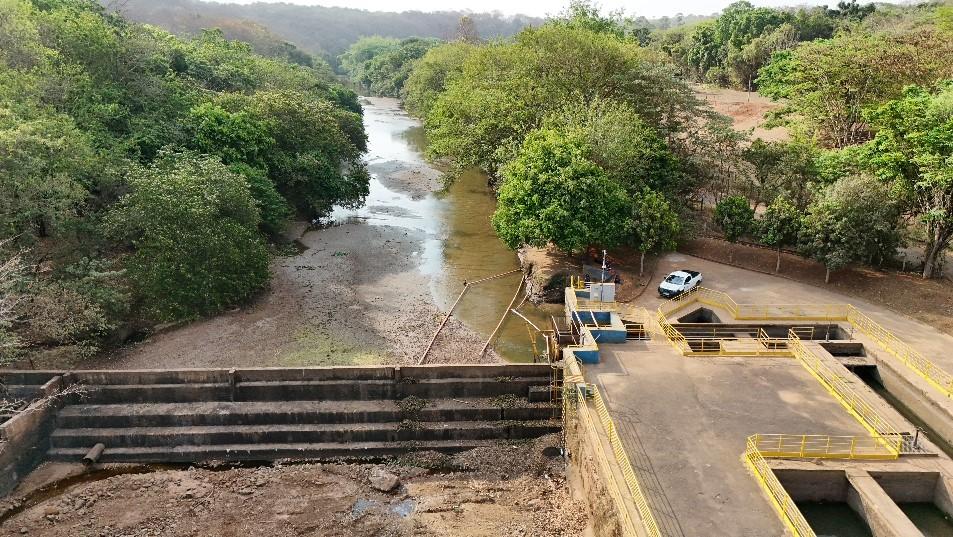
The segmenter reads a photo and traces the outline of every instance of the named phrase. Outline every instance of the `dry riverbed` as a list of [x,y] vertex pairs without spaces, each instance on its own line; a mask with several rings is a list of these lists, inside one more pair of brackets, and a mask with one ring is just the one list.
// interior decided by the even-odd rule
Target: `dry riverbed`
[[[86,368],[153,368],[242,367],[407,364],[416,363],[444,315],[433,300],[428,280],[417,271],[426,238],[425,232],[393,226],[371,225],[356,219],[323,229],[304,232],[299,240],[304,250],[295,256],[276,258],[271,266],[273,275],[270,290],[248,307],[157,334],[146,340],[85,364]],[[483,339],[456,319],[450,319],[428,356],[427,363],[497,362],[500,358],[491,350],[484,357],[478,356]],[[439,187],[438,175],[397,161],[371,166],[386,185],[415,197]],[[393,207],[368,207],[372,214],[393,212]]]
[[[387,466],[370,465],[302,464],[226,469],[202,468],[156,470],[144,473],[129,473],[63,486],[58,492],[26,504],[0,522],[0,536],[41,535],[48,537],[139,536],[162,537],[202,535],[213,536],[267,535],[272,536],[449,536],[577,536],[586,525],[585,507],[570,496],[564,460],[558,454],[559,437],[552,435],[531,442],[504,443],[451,456],[425,452]],[[0,510],[16,505],[16,496],[0,505]],[[61,463],[61,468],[47,468],[49,474],[71,470]]]

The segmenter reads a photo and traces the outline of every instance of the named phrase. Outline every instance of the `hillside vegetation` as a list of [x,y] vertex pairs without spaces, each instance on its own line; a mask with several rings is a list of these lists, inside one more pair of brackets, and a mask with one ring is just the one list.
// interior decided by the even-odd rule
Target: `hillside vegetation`
[[375,12],[350,8],[296,5],[288,3],[256,3],[244,5],[190,0],[128,0],[118,4],[104,0],[104,5],[117,6],[123,15],[133,20],[157,25],[179,35],[196,35],[206,28],[222,28],[230,38],[252,42],[258,51],[264,53],[276,47],[276,42],[287,41],[308,52],[333,61],[352,44],[362,37],[380,36],[398,39],[413,37],[447,39],[452,37],[460,19],[467,15],[473,22],[476,30],[485,40],[510,36],[527,26],[541,24],[543,19],[524,16],[505,17],[498,14],[482,13],[467,13],[451,10],[427,13],[416,11],[390,12]]
[[109,342],[117,342],[141,327],[214,313],[246,301],[268,283],[268,245],[294,214],[314,218],[335,205],[361,204],[368,190],[368,175],[360,158],[367,145],[356,95],[331,81],[328,70],[255,55],[247,44],[228,40],[216,29],[184,41],[158,28],[131,23],[88,0],[0,0],[0,244],[6,261],[0,270],[0,361],[14,360],[24,351],[54,351],[80,357]]
[[[841,2],[836,8],[770,9],[738,1],[711,20],[667,30],[646,27],[643,21],[614,14],[607,16],[587,2],[574,2],[562,15],[504,41],[483,42],[457,37],[390,71],[410,72],[402,88],[388,88],[388,94],[402,95],[409,110],[424,119],[432,157],[449,161],[452,173],[474,165],[493,175],[498,184],[499,205],[492,221],[499,235],[510,247],[554,245],[568,252],[627,244],[645,252],[673,247],[676,239],[695,229],[718,228],[729,241],[756,240],[779,250],[794,248],[835,270],[850,264],[893,265],[900,245],[914,240],[923,245],[922,276],[936,276],[953,231],[953,8],[932,4],[899,7]],[[771,122],[787,126],[791,140],[765,141],[731,129],[731,123],[699,102],[686,82],[694,79],[754,89],[780,102]],[[365,47],[362,66],[375,65],[378,51]]]

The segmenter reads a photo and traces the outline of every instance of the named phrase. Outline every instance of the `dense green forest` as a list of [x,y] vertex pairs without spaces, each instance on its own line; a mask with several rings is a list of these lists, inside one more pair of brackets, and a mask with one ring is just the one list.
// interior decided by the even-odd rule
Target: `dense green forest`
[[[512,247],[553,244],[569,253],[593,245],[630,245],[645,253],[673,247],[676,240],[708,220],[731,241],[749,238],[781,250],[794,247],[833,270],[855,263],[890,265],[901,243],[915,240],[924,249],[923,277],[934,277],[953,236],[953,7],[942,5],[889,6],[841,2],[836,8],[770,9],[739,1],[710,20],[665,30],[619,14],[604,15],[590,3],[574,2],[562,15],[504,41],[479,42],[460,32],[452,41],[401,55],[407,64],[392,61],[401,44],[380,39],[359,41],[341,58],[368,88],[403,97],[406,107],[425,122],[431,155],[451,164],[451,173],[472,166],[486,170],[498,183],[499,205],[492,221],[502,240]],[[734,130],[729,120],[714,113],[697,98],[689,82],[702,80],[758,90],[782,104],[770,121],[787,126],[790,140],[765,141]]]
[[0,268],[0,358],[8,362],[24,350],[57,349],[72,356],[83,356],[105,343],[120,341],[142,326],[211,314],[243,302],[267,285],[270,246],[292,216],[313,217],[325,213],[331,206],[360,204],[368,192],[368,175],[360,158],[367,144],[356,94],[332,82],[327,64],[303,65],[287,61],[288,53],[269,58],[254,54],[249,45],[225,39],[221,31],[209,30],[189,40],[109,14],[92,0],[0,0],[0,246],[5,261]]
[[398,39],[413,37],[447,39],[452,36],[461,17],[468,16],[472,21],[477,32],[485,39],[511,36],[526,26],[542,24],[543,19],[524,16],[507,17],[488,13],[466,13],[458,11],[423,12],[415,11],[391,12],[373,12],[350,8],[296,5],[288,3],[255,3],[242,5],[194,0],[128,0],[118,3],[108,0],[103,0],[104,5],[118,8],[123,15],[133,20],[157,25],[180,35],[196,35],[206,28],[222,28],[230,38],[250,42],[262,53],[279,49],[282,42],[290,42],[310,53],[332,62],[359,38],[378,35]]

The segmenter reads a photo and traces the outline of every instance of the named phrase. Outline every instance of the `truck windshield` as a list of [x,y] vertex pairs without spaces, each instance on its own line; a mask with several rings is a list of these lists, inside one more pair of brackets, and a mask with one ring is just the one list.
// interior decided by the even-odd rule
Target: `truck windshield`
[[684,283],[684,278],[680,276],[676,275],[670,275],[664,280],[668,283],[679,285]]

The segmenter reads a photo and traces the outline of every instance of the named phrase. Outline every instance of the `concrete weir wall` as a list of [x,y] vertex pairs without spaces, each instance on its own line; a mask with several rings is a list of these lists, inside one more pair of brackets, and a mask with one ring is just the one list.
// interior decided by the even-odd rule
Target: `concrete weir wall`
[[[20,413],[0,425],[0,495],[5,494],[14,488],[22,476],[31,470],[44,458],[49,435],[53,425],[53,418],[61,403],[52,397],[61,390],[64,384],[62,376],[53,374],[38,389],[28,392],[37,399]],[[20,393],[26,391],[21,388]]]
[[529,439],[561,430],[558,406],[552,403],[550,387],[555,370],[544,364],[293,368],[82,371],[0,371],[0,380],[13,391],[38,399],[29,408],[0,426],[0,495],[9,492],[26,472],[43,460],[77,461],[98,442],[107,446],[100,462],[199,462],[207,460],[271,460],[279,458],[317,459],[382,457],[420,450],[461,451],[501,440]]

